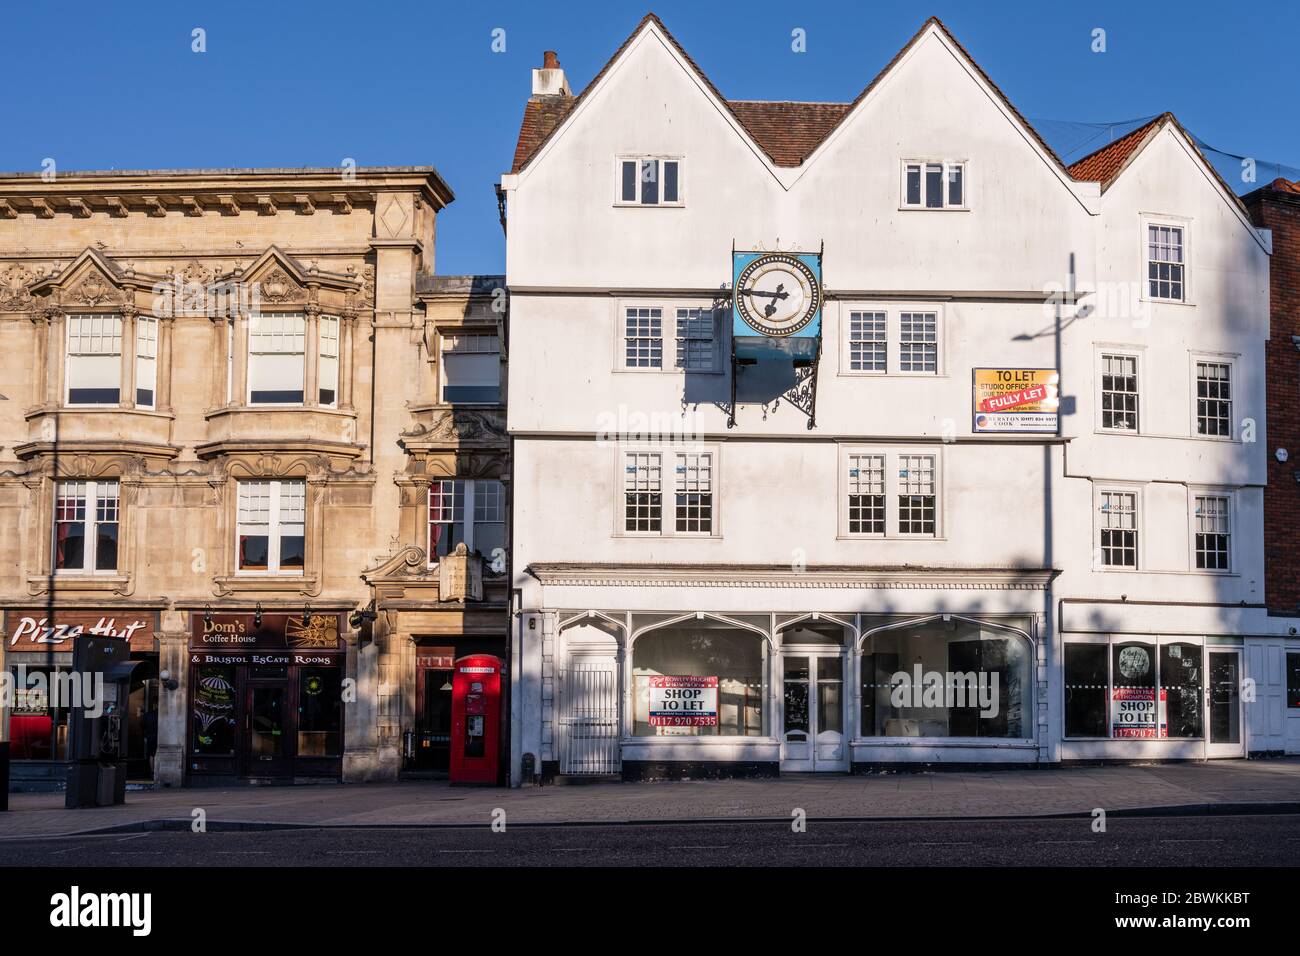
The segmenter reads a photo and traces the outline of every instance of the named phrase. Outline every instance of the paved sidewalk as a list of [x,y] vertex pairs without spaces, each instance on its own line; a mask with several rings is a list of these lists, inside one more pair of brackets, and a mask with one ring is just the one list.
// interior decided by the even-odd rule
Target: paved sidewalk
[[214,789],[172,789],[128,792],[125,807],[64,810],[62,793],[10,795],[10,812],[0,814],[0,839],[36,835],[52,836],[161,821],[190,821],[195,808],[205,809],[208,823],[305,825],[330,827],[488,825],[496,808],[505,809],[509,824],[586,823],[755,819],[789,819],[793,808],[804,808],[809,818],[879,818],[1032,816],[1148,808],[1288,804],[1300,806],[1300,759],[972,772],[905,773],[859,776],[798,775],[772,780],[737,780],[622,784],[617,782],[509,790],[452,787],[439,782]]

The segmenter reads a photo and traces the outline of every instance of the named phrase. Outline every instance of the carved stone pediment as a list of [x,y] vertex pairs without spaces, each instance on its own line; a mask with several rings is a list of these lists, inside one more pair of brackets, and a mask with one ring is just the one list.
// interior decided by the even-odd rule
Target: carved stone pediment
[[429,572],[424,549],[417,546],[407,546],[384,558],[372,567],[366,569],[361,572],[361,577],[369,584],[396,578],[408,578],[427,575]]
[[503,412],[493,409],[451,409],[447,410],[435,410],[428,422],[418,422],[402,433],[403,437],[430,444],[472,442],[491,442],[506,441],[507,435]]
[[95,306],[120,303],[124,300],[122,293],[111,280],[97,269],[92,267],[64,293],[65,302],[77,305]]
[[0,271],[0,312],[26,312],[34,309],[34,298],[27,287],[40,278],[40,274],[21,264],[16,263]]

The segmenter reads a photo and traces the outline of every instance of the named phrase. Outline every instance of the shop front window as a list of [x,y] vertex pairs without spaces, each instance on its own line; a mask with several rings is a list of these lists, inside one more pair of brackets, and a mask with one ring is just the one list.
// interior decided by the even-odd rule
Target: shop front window
[[640,635],[633,646],[634,732],[636,736],[671,737],[716,736],[764,736],[764,640],[761,635],[725,622],[704,619],[683,622]]
[[337,668],[302,667],[299,672],[299,708],[297,756],[302,757],[336,757],[341,755],[342,708],[341,703],[341,670]]
[[861,665],[862,685],[861,735],[869,737],[964,737],[1026,739],[1033,735],[1030,722],[1032,653],[1028,640],[1016,634],[971,622],[939,620],[877,633],[866,638]]
[[58,669],[16,667],[11,669],[11,679],[14,692],[9,731],[10,757],[14,760],[61,760],[67,758],[68,708],[57,705],[66,701],[67,683],[60,680],[60,672],[66,678],[68,671]]
[[1065,734],[1067,738],[1152,739],[1174,738],[1193,739],[1203,736],[1203,707],[1204,675],[1201,645],[1182,642],[1118,640],[1108,642],[1064,645]]
[[231,665],[206,665],[195,667],[192,720],[192,753],[206,756],[229,756],[234,754],[235,706],[235,667]]

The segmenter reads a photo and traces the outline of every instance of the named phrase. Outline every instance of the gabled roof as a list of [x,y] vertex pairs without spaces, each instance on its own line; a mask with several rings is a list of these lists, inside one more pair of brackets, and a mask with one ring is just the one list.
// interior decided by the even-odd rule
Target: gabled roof
[[582,100],[590,93],[648,23],[653,23],[708,88],[777,167],[798,167],[816,150],[922,37],[932,25],[957,49],[994,93],[1064,173],[1065,167],[1055,152],[1007,98],[937,17],[930,17],[910,40],[850,103],[807,103],[780,101],[727,100],[655,14],[648,13],[578,96],[531,96],[526,106],[511,172],[518,173],[529,163]]
[[1103,191],[1127,163],[1158,130],[1166,119],[1173,119],[1172,114],[1166,112],[1070,165],[1067,170],[1075,180],[1101,182]]

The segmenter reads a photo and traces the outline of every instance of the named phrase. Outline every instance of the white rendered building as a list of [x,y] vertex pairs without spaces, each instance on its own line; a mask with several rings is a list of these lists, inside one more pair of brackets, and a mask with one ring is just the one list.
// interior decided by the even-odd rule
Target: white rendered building
[[[573,95],[553,53],[535,74],[513,169],[500,183],[508,212],[513,475],[512,783],[534,772],[635,778],[857,769],[896,764],[1050,763],[1072,760],[1191,759],[1280,750],[1281,671],[1249,652],[1269,628],[1262,606],[1263,350],[1268,324],[1269,240],[1168,114],[1068,170],[941,24],[931,19],[851,104],[728,102],[655,17],[648,16],[580,95]],[[753,313],[788,325],[767,335],[735,318],[734,282]]]

